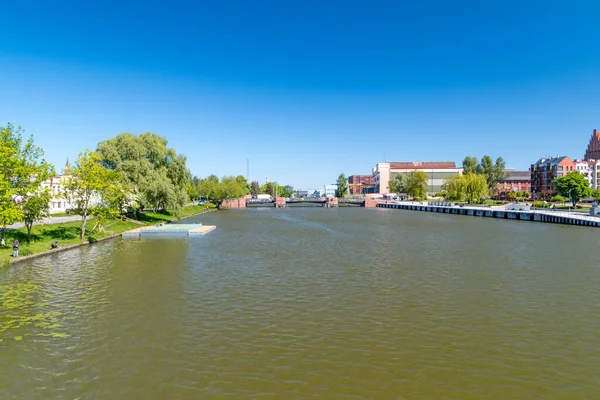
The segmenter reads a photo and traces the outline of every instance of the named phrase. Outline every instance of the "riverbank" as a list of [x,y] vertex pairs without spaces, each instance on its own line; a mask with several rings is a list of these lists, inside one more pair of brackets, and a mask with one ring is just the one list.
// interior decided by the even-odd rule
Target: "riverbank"
[[[76,221],[50,225],[38,225],[32,227],[30,240],[28,242],[26,228],[22,228],[6,231],[6,247],[0,247],[0,267],[37,257],[62,251],[121,236],[123,232],[143,226],[147,226],[176,221],[172,212],[146,212],[142,213],[139,221],[133,220],[101,220],[105,232],[92,231],[97,222],[96,218],[86,222],[86,235],[83,241],[80,236],[81,221]],[[200,205],[183,207],[181,218],[187,218],[217,209],[212,204]],[[12,259],[12,244],[15,239],[19,239],[20,245],[19,257]],[[51,243],[56,240],[60,247],[56,249],[51,249]]]
[[430,205],[426,203],[412,202],[399,202],[397,203],[381,203],[377,204],[377,208],[388,208],[415,211],[432,212],[483,217],[538,222],[546,223],[563,224],[578,226],[600,227],[600,217],[593,216],[579,212],[527,210],[509,210],[503,207],[452,206]]

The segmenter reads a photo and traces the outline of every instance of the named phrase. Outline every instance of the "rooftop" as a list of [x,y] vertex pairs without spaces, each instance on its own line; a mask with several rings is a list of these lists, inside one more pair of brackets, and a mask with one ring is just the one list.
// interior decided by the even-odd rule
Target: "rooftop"
[[390,168],[393,169],[456,169],[456,162],[390,162]]

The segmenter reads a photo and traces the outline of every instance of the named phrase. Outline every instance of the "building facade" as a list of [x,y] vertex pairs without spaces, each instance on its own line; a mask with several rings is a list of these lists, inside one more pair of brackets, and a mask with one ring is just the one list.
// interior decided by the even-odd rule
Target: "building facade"
[[374,183],[374,179],[373,175],[353,175],[348,178],[349,193],[354,195],[359,194],[369,193],[373,189],[375,185]]
[[596,161],[600,160],[600,132],[594,129],[587,148],[585,153],[584,160],[589,161]]
[[330,185],[325,185],[324,188],[323,192],[325,197],[330,198],[334,198],[335,196],[335,192],[337,189],[338,185],[336,184],[328,184]]
[[501,199],[506,199],[509,192],[522,192],[531,193],[531,176],[530,171],[506,171],[507,175],[502,181],[498,184],[494,193],[494,197]]
[[592,161],[578,160],[577,159],[572,161],[575,163],[575,170],[581,173],[586,179],[590,183],[590,187],[595,189],[595,180],[593,177],[592,171],[596,163]]
[[66,179],[68,179],[68,175],[53,176],[41,184],[43,188],[48,188],[52,194],[52,198],[49,205],[49,213],[51,214],[64,213],[76,207],[76,206],[67,199],[64,194],[64,184],[66,183]]
[[373,168],[372,172],[374,184],[378,193],[386,194],[390,192],[389,185],[390,180],[395,178],[398,174],[406,174],[417,170],[425,172],[428,176],[427,185],[428,187],[427,192],[431,194],[440,192],[447,180],[451,179],[462,173],[462,168],[456,166],[456,162],[386,162],[378,164]]
[[541,198],[546,196],[555,192],[554,180],[576,170],[576,164],[568,156],[554,156],[556,157],[541,158],[536,163],[532,164],[530,169],[531,179],[531,192],[534,199]]

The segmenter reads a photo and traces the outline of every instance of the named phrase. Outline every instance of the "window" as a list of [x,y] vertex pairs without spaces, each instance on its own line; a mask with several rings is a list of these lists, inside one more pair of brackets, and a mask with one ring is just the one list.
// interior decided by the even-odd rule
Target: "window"
[[61,208],[61,202],[58,202],[58,208]]

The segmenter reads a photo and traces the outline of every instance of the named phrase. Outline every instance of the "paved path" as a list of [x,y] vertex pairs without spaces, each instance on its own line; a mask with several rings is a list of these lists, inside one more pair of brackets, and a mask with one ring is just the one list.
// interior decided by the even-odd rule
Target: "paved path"
[[[42,222],[34,223],[34,225],[41,225],[56,224],[81,220],[81,216],[77,215],[72,215],[74,216],[49,217]],[[18,229],[24,227],[24,223],[16,223],[12,225],[7,226],[8,229]]]

